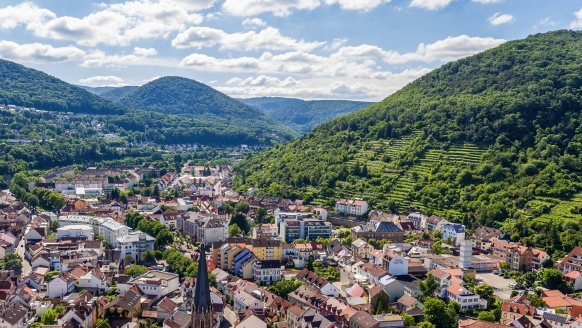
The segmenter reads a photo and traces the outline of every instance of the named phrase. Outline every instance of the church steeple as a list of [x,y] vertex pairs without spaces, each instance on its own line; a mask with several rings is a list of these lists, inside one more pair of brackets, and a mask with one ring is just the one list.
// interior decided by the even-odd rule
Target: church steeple
[[213,307],[210,295],[210,289],[206,261],[206,256],[204,247],[202,244],[199,249],[200,255],[198,266],[198,271],[196,283],[192,311],[192,328],[213,328]]

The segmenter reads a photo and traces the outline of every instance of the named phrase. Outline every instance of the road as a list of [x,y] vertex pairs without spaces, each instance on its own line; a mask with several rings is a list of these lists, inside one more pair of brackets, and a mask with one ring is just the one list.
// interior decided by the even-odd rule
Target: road
[[17,244],[16,253],[21,256],[23,260],[22,263],[23,264],[22,271],[22,277],[24,277],[28,276],[31,272],[31,268],[30,263],[26,260],[24,256],[25,248],[25,242],[24,238],[22,238],[18,245]]

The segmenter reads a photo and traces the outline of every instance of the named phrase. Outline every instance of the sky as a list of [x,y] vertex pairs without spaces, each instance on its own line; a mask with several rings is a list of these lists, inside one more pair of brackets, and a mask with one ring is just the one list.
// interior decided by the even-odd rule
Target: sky
[[231,96],[241,98],[276,96],[310,99],[342,99],[376,101],[383,99],[417,78],[444,64],[532,34],[561,29],[582,29],[582,0],[544,0],[138,0],[97,2],[73,0],[0,1],[0,57],[40,70],[70,83],[95,87],[106,86],[142,85],[162,76],[183,76],[209,85]]

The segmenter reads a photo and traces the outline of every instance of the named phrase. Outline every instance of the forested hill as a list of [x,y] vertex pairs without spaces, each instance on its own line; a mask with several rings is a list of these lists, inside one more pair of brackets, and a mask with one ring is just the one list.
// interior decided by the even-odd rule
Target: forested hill
[[409,205],[422,209],[425,213],[441,215],[457,221],[464,221],[470,230],[481,224],[503,228],[511,239],[542,247],[552,254],[562,254],[582,242],[579,221],[582,217],[581,177],[582,167],[582,32],[562,30],[530,36],[526,39],[509,42],[482,53],[447,64],[418,79],[384,100],[367,108],[320,125],[299,139],[252,156],[235,167],[238,173],[235,186],[240,189],[252,186],[261,187],[261,192],[303,198],[309,202],[332,204],[337,197],[362,197],[372,204],[372,208],[405,212]]
[[268,112],[268,115],[288,126],[292,128],[296,131],[302,134],[310,131],[315,127],[320,124],[340,116],[348,114],[373,104],[369,102],[364,102],[340,100],[317,100],[315,101],[301,101],[290,104]]
[[209,121],[233,126],[248,127],[279,135],[288,140],[297,135],[297,133],[256,109],[226,95],[206,85],[190,79],[179,77],[164,77],[148,83],[131,92],[119,100],[120,104],[139,109],[164,113],[195,117]]
[[256,98],[236,99],[246,104],[262,111],[263,112],[268,114],[270,112],[278,109],[285,106],[302,101],[301,99],[292,98],[276,97],[258,97]]
[[0,104],[11,104],[53,111],[66,111],[78,113],[107,114],[119,114],[125,112],[123,107],[108,101],[79,87],[69,84],[59,79],[37,70],[32,69],[15,63],[10,61],[0,59]]
[[116,87],[101,93],[100,95],[101,97],[113,102],[116,102],[131,92],[139,88],[139,86],[125,86],[121,87]]

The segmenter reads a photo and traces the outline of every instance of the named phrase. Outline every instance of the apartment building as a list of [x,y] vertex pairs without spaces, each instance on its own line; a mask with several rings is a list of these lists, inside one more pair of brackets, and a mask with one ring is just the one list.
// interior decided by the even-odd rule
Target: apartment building
[[360,199],[351,200],[345,199],[338,199],[336,202],[335,209],[337,212],[342,213],[349,215],[361,216],[368,212],[368,206],[367,202]]

